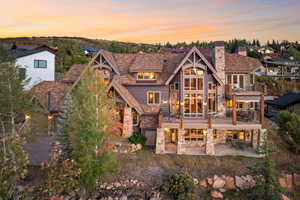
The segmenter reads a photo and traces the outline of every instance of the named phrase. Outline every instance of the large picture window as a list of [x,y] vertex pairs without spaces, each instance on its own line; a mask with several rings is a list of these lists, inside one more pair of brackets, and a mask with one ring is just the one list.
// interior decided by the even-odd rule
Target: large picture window
[[209,82],[208,85],[208,113],[215,113],[216,111],[216,104],[217,106],[216,99],[216,84],[215,84],[211,82]]
[[147,102],[149,105],[153,105],[160,104],[161,97],[160,96],[160,92],[154,91],[149,91],[147,94]]
[[47,68],[47,60],[34,60],[34,68]]
[[204,84],[204,71],[201,69],[191,67],[193,68],[188,68],[183,71],[184,89],[183,94],[184,92],[184,105],[183,109],[184,113],[184,116],[189,117],[198,117],[203,116],[204,111],[203,104]]
[[141,72],[137,73],[137,80],[151,80],[149,81],[157,80],[157,73],[153,72]]
[[184,131],[184,135],[185,141],[203,141],[204,139],[204,131],[205,133],[204,129],[185,129]]

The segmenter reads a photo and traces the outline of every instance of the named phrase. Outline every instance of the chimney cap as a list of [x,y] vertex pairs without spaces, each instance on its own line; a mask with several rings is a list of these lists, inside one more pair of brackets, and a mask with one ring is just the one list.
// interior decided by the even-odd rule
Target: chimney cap
[[215,41],[214,43],[214,47],[221,46],[225,46],[225,42],[223,41]]

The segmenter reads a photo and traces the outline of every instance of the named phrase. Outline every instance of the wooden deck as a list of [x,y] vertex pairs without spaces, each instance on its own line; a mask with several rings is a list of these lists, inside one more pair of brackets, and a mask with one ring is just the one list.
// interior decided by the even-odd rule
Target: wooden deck
[[[241,121],[237,121],[237,124],[235,125],[232,124],[232,120],[230,119],[212,119],[212,129],[225,130],[229,130],[227,129],[234,130],[244,130],[261,129],[262,125],[258,122],[260,121],[251,121],[247,122]],[[192,128],[207,129],[208,127],[208,120],[190,119],[183,119],[183,128]],[[178,119],[170,118],[172,119],[164,118],[162,121],[162,128],[179,128],[180,126],[180,120]]]

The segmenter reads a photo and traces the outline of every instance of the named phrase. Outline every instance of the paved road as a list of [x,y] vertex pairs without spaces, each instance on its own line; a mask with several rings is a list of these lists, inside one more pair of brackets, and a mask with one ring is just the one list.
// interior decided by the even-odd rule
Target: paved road
[[29,156],[30,164],[33,165],[41,165],[41,164],[49,159],[51,147],[52,142],[55,141],[55,137],[53,136],[41,136],[32,143],[30,143],[26,144],[25,149],[29,152]]

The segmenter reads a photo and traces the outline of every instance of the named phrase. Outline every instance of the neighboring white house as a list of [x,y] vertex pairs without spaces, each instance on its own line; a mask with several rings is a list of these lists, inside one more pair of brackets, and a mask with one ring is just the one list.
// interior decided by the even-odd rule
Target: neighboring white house
[[54,81],[55,79],[55,54],[47,50],[11,50],[7,51],[8,54],[13,55],[16,57],[16,66],[19,66],[20,68],[24,68],[26,72],[26,78],[30,78],[30,82],[29,83],[26,87],[26,89],[30,89],[32,86],[37,84],[42,81]]

